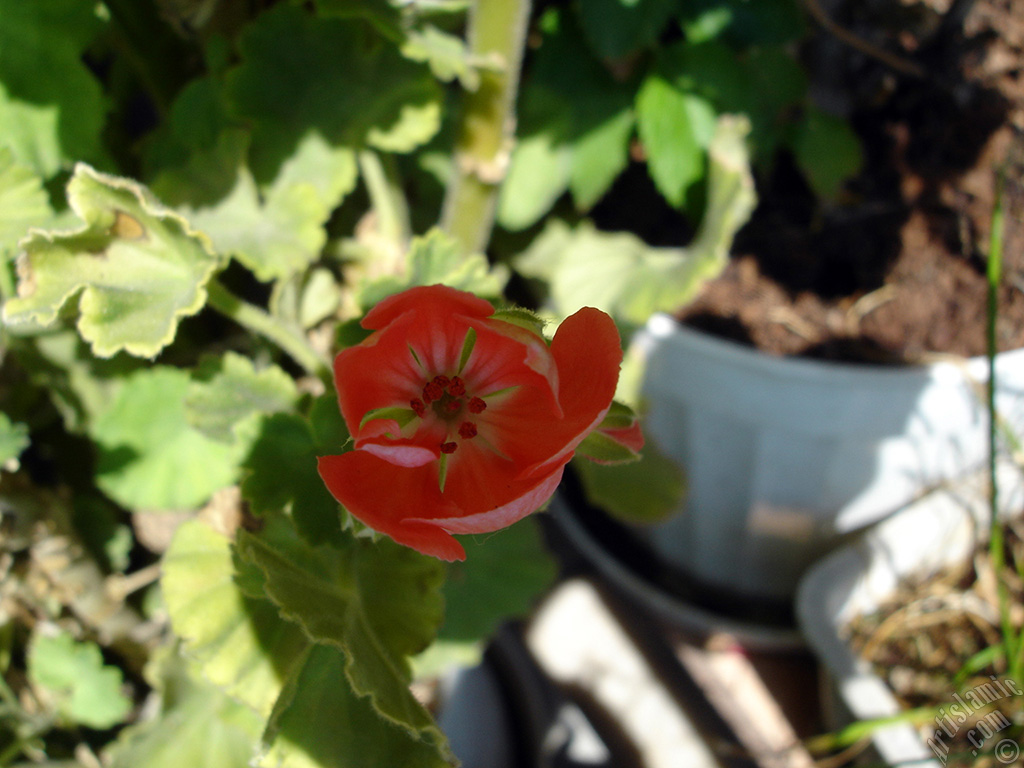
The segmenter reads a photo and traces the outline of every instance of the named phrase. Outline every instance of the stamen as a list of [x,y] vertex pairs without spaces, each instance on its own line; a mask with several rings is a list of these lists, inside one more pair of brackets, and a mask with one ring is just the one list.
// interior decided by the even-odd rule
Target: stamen
[[441,453],[446,454],[452,454],[457,450],[458,444],[454,442],[446,442],[441,444],[440,449]]
[[475,424],[467,421],[461,424],[458,430],[458,434],[464,439],[469,439],[475,437],[477,434],[477,428]]
[[448,386],[450,382],[449,378],[443,375],[437,375],[432,381],[432,383],[436,384],[443,389],[443,388]]
[[451,379],[450,385],[448,387],[448,393],[454,397],[460,397],[466,394],[466,389],[463,381],[460,377],[456,376]]
[[421,418],[425,416],[426,410],[424,402],[418,398],[415,398],[410,401],[410,406],[417,416]]
[[422,394],[424,403],[428,404],[441,398],[444,393],[443,389],[435,380],[427,383],[423,388]]
[[467,407],[470,413],[475,414],[481,413],[486,409],[487,405],[485,401],[480,397],[474,396],[468,401]]
[[442,403],[441,407],[445,415],[449,416],[453,416],[459,412],[462,406],[461,401],[457,400],[448,400]]

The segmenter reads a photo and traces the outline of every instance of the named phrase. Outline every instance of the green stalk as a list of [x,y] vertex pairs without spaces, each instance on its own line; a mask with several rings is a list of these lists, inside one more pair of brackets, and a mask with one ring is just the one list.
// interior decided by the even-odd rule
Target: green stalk
[[997,381],[996,376],[998,297],[998,290],[1002,274],[1002,259],[1004,224],[1003,197],[1003,178],[1001,173],[998,180],[992,218],[987,263],[987,290],[988,294],[986,326],[988,375],[987,402],[989,421],[989,453],[988,460],[990,527],[989,548],[990,559],[997,578],[1002,638],[1009,674],[1015,678],[1019,677],[1024,663],[1022,639],[1015,630],[1010,616],[1009,593],[1004,575],[1006,565],[1004,532],[999,516],[997,470],[998,438],[997,416],[995,397]]
[[378,220],[378,230],[385,238],[399,246],[400,251],[404,251],[411,236],[410,218],[407,202],[404,195],[393,156],[388,155],[384,156],[369,150],[362,150],[358,155],[360,170]]
[[508,166],[515,129],[515,103],[531,5],[530,0],[476,0],[470,8],[468,40],[472,55],[478,59],[497,58],[502,66],[496,70],[483,70],[478,88],[465,96],[458,131],[452,178],[447,190],[441,220],[443,229],[459,242],[465,255],[486,249],[493,226],[498,191]]
[[310,345],[301,333],[283,324],[277,319],[260,308],[237,297],[216,279],[212,279],[207,286],[209,305],[239,324],[271,341],[291,357],[308,373],[329,383],[331,378],[330,369],[326,362]]

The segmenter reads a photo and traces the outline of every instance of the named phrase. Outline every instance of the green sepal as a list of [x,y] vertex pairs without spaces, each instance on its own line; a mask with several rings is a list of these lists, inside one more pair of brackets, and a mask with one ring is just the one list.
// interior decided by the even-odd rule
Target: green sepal
[[629,448],[603,432],[594,431],[583,440],[576,449],[576,453],[603,464],[617,464],[630,463],[641,459],[641,454]]
[[534,312],[528,309],[520,307],[512,307],[496,311],[490,318],[504,322],[524,328],[543,338],[543,330],[546,324],[545,320]]
[[410,408],[396,407],[373,408],[365,414],[359,424],[361,430],[367,422],[378,419],[393,420],[397,422],[401,430],[416,417],[416,413]]
[[475,346],[477,334],[474,328],[470,327],[467,331],[464,340],[460,356],[459,364],[457,373],[461,374],[465,367],[472,353]]
[[618,401],[613,401],[606,416],[597,429],[603,430],[608,429],[622,429],[631,427],[637,422],[638,418],[634,410],[629,406]]

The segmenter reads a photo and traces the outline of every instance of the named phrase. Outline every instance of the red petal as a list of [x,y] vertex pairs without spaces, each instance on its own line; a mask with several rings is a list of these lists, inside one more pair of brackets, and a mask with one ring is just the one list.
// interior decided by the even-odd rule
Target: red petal
[[587,306],[568,318],[559,326],[550,347],[557,367],[559,380],[559,399],[564,415],[563,419],[549,419],[528,396],[517,393],[499,408],[488,409],[480,419],[493,427],[499,441],[498,448],[522,466],[524,475],[545,474],[569,456],[582,439],[600,424],[609,409],[617,384],[622,354],[618,332],[612,319],[602,311]]
[[356,450],[341,455],[319,457],[318,470],[329,491],[352,515],[371,528],[389,536],[397,542],[423,553],[447,561],[465,559],[464,549],[451,535],[436,525],[424,524],[423,518],[445,518],[459,515],[458,508],[442,496],[438,487],[437,466],[433,464],[409,468],[399,467],[364,451]]
[[[413,310],[418,314],[428,312],[442,316],[456,314],[485,319],[494,313],[494,308],[490,303],[470,293],[442,285],[433,285],[412,288],[384,299],[366,314],[361,323],[364,328],[375,330],[384,328],[403,313]],[[461,345],[463,340],[461,337],[456,341]]]
[[643,447],[645,442],[639,421],[635,421],[631,426],[617,429],[603,429],[598,430],[635,453],[639,453]]

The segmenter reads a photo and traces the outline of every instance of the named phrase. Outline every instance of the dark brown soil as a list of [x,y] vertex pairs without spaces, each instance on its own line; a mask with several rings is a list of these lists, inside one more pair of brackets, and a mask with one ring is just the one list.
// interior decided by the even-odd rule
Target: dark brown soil
[[[814,200],[797,172],[783,159],[759,187],[759,209],[737,239],[734,260],[680,317],[684,322],[752,344],[771,353],[875,361],[915,361],[930,353],[984,354],[987,285],[985,267],[998,173],[1005,168],[1004,272],[1000,292],[999,346],[1002,350],[1024,346],[1024,0],[978,0],[974,3],[943,0],[842,0],[830,11],[833,20],[871,44],[924,71],[923,77],[906,74],[822,31],[804,52],[811,72],[818,73],[812,90],[825,106],[845,113],[863,142],[865,161],[861,174],[849,181],[838,201],[826,205]],[[961,23],[955,15],[966,8],[970,12]]]

